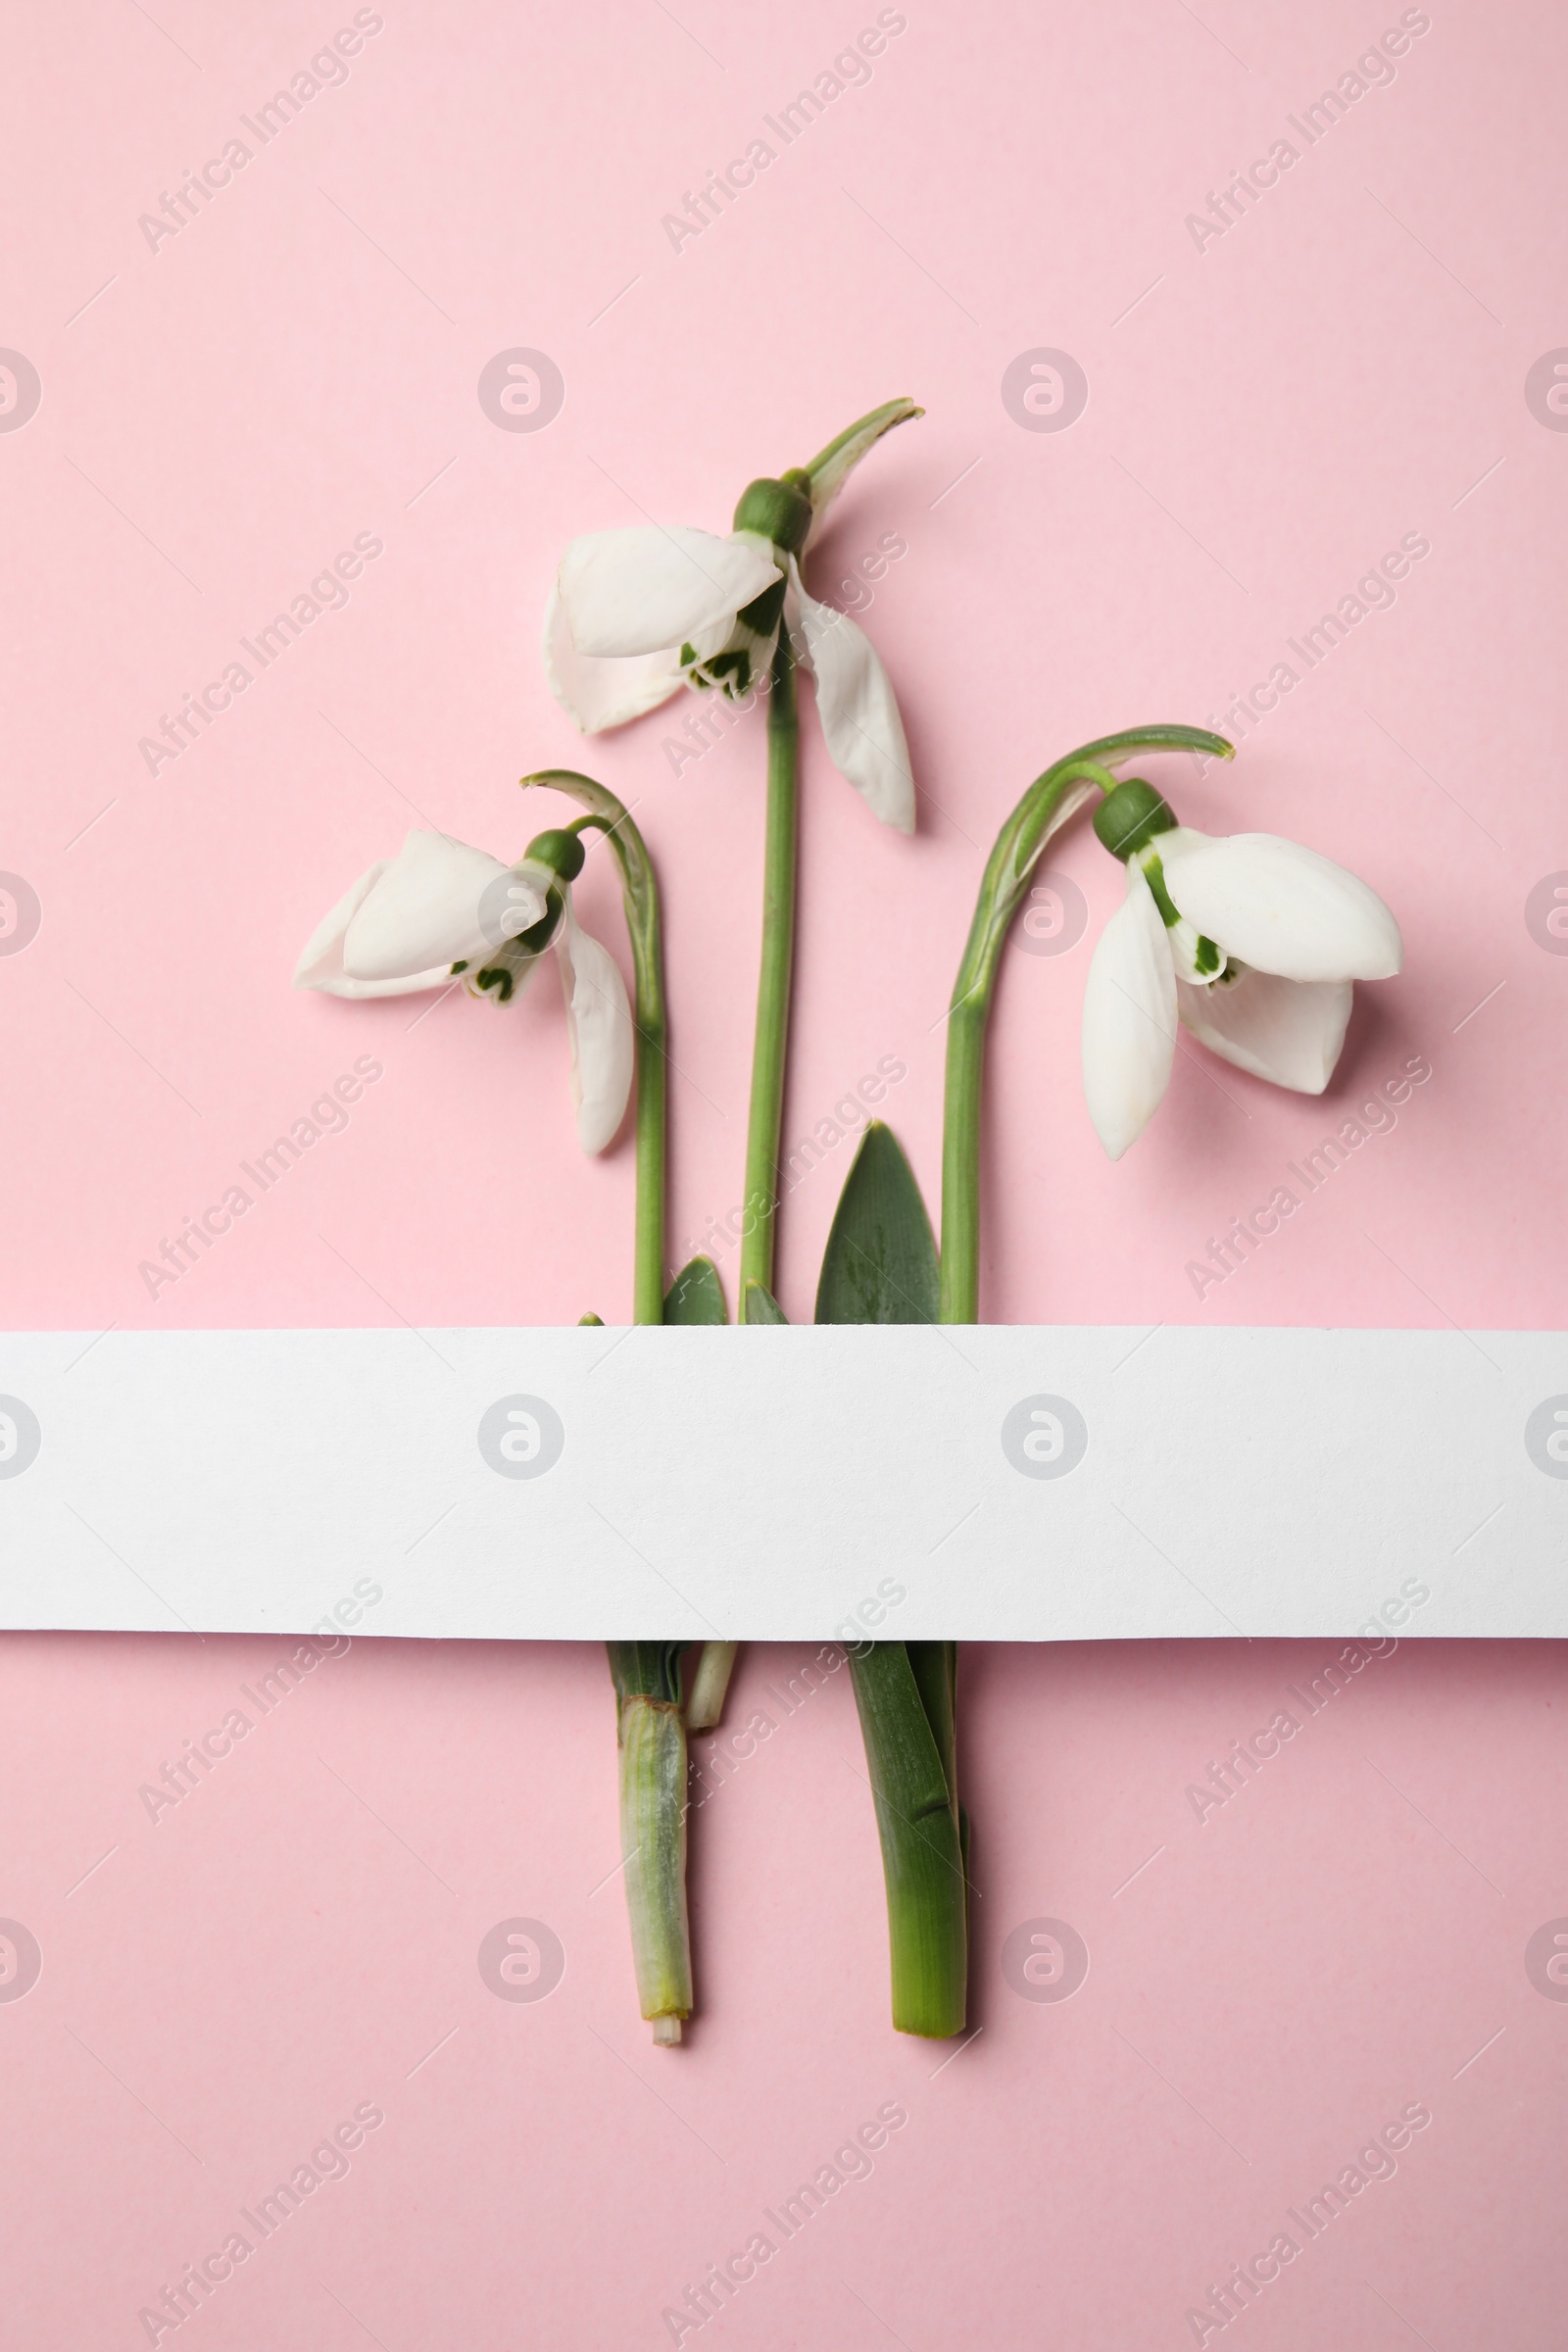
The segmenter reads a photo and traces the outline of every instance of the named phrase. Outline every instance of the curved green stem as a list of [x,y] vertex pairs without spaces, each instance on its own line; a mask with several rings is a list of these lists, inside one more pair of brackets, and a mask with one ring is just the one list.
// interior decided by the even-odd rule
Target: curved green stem
[[[620,1828],[628,1916],[640,2005],[659,2045],[677,2044],[694,2002],[686,1889],[687,1743],[680,1713],[682,1642],[607,1642],[616,1699]],[[577,771],[546,770],[522,778],[523,789],[539,784],[564,793],[589,811],[572,829],[600,826],[619,862],[634,973],[637,1093],[634,1313],[638,1324],[662,1324],[666,1164],[667,1027],[658,883],[643,839],[617,796]]]
[[793,962],[797,887],[799,725],[794,654],[788,630],[781,627],[773,660],[767,720],[767,797],[761,948],[745,1169],[745,1219],[738,1282],[741,1300],[752,1281],[773,1290],[781,1129]]
[[594,780],[573,770],[545,770],[521,778],[522,789],[542,785],[568,795],[591,812],[586,821],[600,824],[619,864],[634,975],[636,1050],[636,1178],[633,1320],[639,1324],[663,1322],[667,1095],[667,1015],[663,979],[661,914],[657,880],[644,841],[621,801]]
[[1142,752],[1185,750],[1229,760],[1235,751],[1225,739],[1204,730],[1170,723],[1134,729],[1093,741],[1052,765],[1030,785],[1003,826],[987,864],[951,1004],[946,1065],[939,1321],[959,1324],[979,1321],[980,1129],[986,1032],[1001,952],[1039,857],[1049,841],[1097,788],[1105,792],[1117,781],[1110,766]]

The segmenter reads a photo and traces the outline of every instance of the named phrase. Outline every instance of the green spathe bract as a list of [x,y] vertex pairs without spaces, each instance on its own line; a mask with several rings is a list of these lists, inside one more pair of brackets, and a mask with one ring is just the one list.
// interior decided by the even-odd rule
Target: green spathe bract
[[818,514],[835,496],[850,473],[876,442],[899,424],[921,417],[925,412],[908,397],[900,397],[867,414],[832,440],[802,470],[808,482],[813,509]]

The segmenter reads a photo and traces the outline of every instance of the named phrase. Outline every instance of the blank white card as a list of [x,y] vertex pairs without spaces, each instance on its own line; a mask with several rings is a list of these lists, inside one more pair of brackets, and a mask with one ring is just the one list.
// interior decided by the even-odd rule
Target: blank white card
[[1082,1327],[603,1329],[18,1334],[0,1340],[0,1623],[7,1627],[368,1633],[433,1638],[1066,1639],[1397,1634],[1568,1636],[1568,1337],[1551,1333]]

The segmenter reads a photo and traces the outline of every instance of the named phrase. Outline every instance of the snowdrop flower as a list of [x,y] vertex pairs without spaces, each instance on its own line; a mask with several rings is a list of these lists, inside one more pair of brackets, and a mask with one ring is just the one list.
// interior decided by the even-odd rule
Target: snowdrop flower
[[562,562],[544,619],[544,657],[548,681],[558,701],[585,734],[617,726],[662,704],[684,684],[741,699],[768,680],[781,626],[787,628],[796,658],[814,677],[819,714],[832,762],[882,820],[908,834],[914,827],[914,793],[904,730],[890,681],[867,638],[847,615],[810,598],[802,579],[800,558],[826,509],[860,457],[892,426],[923,413],[906,400],[887,404],[832,442],[809,466],[753,482],[743,494],[727,538],[690,527],[643,527],[588,534],[571,541]]
[[1390,909],[1363,881],[1314,852],[1273,835],[1250,832],[1217,839],[1182,825],[1152,786],[1133,778],[1107,794],[1094,815],[1095,830],[1105,847],[1127,863],[1127,895],[1097,945],[1085,996],[1082,1036],[1084,1087],[1091,1119],[1107,1154],[1117,1160],[1140,1135],[1163,1097],[1171,1073],[1179,1021],[1215,1054],[1257,1077],[1301,1093],[1321,1094],[1339,1058],[1351,1007],[1353,980],[1392,977],[1401,969],[1403,944]]
[[379,998],[440,988],[459,976],[469,993],[505,1004],[520,995],[550,946],[559,956],[571,1053],[571,1086],[579,1140],[585,1152],[599,1153],[612,1141],[625,1110],[633,1073],[634,1038],[624,985],[615,960],[575,920],[570,886],[584,864],[584,850],[575,828],[542,833],[514,866],[439,833],[412,830],[396,858],[373,864],[339,901],[311,937],[296,967],[294,986],[353,999]]

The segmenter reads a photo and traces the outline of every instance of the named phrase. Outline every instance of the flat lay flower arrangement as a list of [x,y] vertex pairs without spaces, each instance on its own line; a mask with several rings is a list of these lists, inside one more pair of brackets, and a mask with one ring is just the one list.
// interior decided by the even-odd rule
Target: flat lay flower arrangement
[[[1355,983],[1396,975],[1403,952],[1396,919],[1368,885],[1309,848],[1258,831],[1214,838],[1186,826],[1152,783],[1122,771],[1144,755],[1178,750],[1228,761],[1233,747],[1213,733],[1173,722],[1112,732],[1058,759],[1031,783],[1002,826],[981,877],[948,1009],[940,1245],[911,1168],[888,1127],[871,1123],[848,1174],[822,1258],[816,1323],[976,1323],[979,1311],[982,1103],[987,1032],[1001,955],[1044,850],[1088,806],[1097,839],[1126,869],[1126,895],[1095,946],[1082,1005],[1082,1083],[1090,1121],[1111,1160],[1131,1150],[1166,1093],[1182,1028],[1205,1050],[1257,1078],[1308,1095],[1325,1090],[1343,1050]],[[552,693],[585,735],[628,724],[686,690],[765,710],[764,866],[736,1321],[781,1325],[773,1281],[796,917],[801,671],[808,674],[829,758],[874,817],[907,835],[915,829],[916,791],[893,684],[869,640],[848,615],[810,598],[804,576],[825,511],[885,434],[923,413],[905,399],[872,410],[804,466],[746,487],[726,535],[683,524],[580,536],[563,554],[543,623],[543,662]],[[529,995],[537,967],[553,956],[562,980],[571,1101],[583,1152],[604,1152],[617,1137],[635,1089],[634,1321],[723,1326],[729,1314],[716,1266],[697,1256],[670,1278],[664,1262],[668,1043],[659,888],[643,837],[616,796],[576,770],[546,768],[521,780],[563,794],[584,813],[536,834],[513,860],[424,830],[365,872],[324,918],[299,957],[295,986],[359,1000],[461,986],[513,1018],[554,1017]],[[970,1825],[958,1792],[956,1643],[864,1641],[848,1653],[883,1856],[895,2028],[938,2039],[963,2032],[967,2009]],[[658,2043],[676,2044],[695,2002],[687,1914],[688,1734],[720,1722],[737,1644],[649,1640],[607,1644],[615,1710],[623,1868],[638,2002]],[[617,862],[634,978],[630,1003],[616,959],[577,922],[571,893],[596,835]]]

